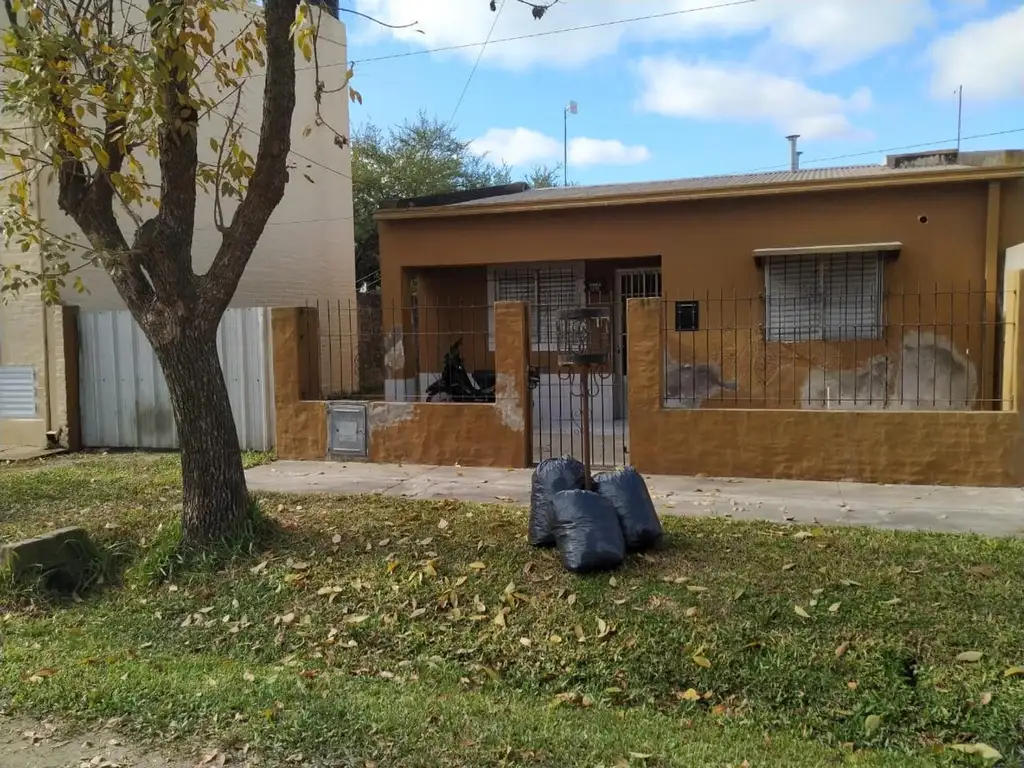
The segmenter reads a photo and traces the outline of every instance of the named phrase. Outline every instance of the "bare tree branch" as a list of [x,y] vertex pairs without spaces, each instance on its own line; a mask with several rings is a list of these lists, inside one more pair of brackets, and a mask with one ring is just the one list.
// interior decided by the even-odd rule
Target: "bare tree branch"
[[236,210],[209,271],[200,280],[199,323],[211,333],[215,332],[221,316],[229,304],[252,253],[274,209],[283,197],[288,178],[287,158],[291,147],[290,129],[295,105],[295,50],[289,29],[296,16],[297,0],[265,0],[267,60],[262,121],[255,167],[244,198]]
[[221,141],[218,147],[218,154],[214,184],[214,223],[217,230],[223,235],[227,232],[223,214],[221,188],[221,183],[223,179],[224,165],[224,152],[231,134],[235,129],[235,122],[240,109],[243,91],[243,87],[241,83],[236,89],[236,100],[234,108],[230,116],[225,123],[225,130]]

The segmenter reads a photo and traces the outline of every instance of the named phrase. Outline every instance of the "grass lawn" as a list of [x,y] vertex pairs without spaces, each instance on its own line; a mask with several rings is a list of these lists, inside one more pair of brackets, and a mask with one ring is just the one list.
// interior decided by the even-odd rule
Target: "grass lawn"
[[324,758],[340,765],[742,766],[916,766],[993,764],[971,751],[980,741],[1003,756],[999,766],[1021,765],[1024,749],[1024,541],[945,535],[806,528],[712,520],[669,519],[664,550],[631,560],[614,576],[576,577],[563,573],[554,553],[533,551],[525,543],[525,509],[372,497],[260,497],[260,505],[279,524],[263,549],[219,562],[172,569],[168,579],[154,582],[171,541],[180,497],[177,461],[169,457],[106,456],[0,468],[0,541],[71,524],[85,525],[128,566],[121,579],[75,601],[49,605],[1,587],[0,709],[26,716],[54,715],[72,722],[123,716],[122,727],[137,735],[228,748],[246,744],[278,765]]

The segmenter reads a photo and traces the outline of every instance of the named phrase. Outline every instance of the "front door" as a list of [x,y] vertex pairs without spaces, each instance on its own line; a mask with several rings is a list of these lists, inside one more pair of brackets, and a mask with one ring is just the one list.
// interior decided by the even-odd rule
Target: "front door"
[[615,321],[616,338],[615,351],[615,406],[617,418],[626,418],[628,359],[627,301],[632,298],[660,298],[662,294],[662,284],[660,267],[616,270]]

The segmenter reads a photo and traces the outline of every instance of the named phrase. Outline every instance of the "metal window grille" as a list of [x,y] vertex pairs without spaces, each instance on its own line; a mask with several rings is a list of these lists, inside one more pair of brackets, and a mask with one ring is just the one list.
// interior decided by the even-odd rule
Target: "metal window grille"
[[492,268],[490,282],[491,287],[490,342],[493,347],[493,303],[497,301],[529,301],[531,320],[531,338],[534,349],[542,351],[554,350],[557,345],[557,330],[559,311],[583,306],[583,283],[578,265],[568,264],[526,268]]
[[765,264],[765,332],[766,340],[778,342],[864,340],[880,338],[882,330],[882,256],[877,253],[843,253],[821,258],[797,256],[772,257]]

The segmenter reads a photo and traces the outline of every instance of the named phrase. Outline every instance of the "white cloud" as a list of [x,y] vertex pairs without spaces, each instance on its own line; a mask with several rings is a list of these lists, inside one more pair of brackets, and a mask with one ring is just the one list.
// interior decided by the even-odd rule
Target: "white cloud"
[[[486,156],[495,161],[515,166],[559,162],[563,157],[563,143],[554,138],[524,127],[510,128],[492,128],[482,136],[472,141],[471,148],[475,153]],[[569,162],[575,165],[631,165],[647,161],[652,155],[646,146],[638,145],[627,145],[618,140],[577,137],[569,141]]]
[[612,139],[598,139],[583,137],[579,137],[569,140],[569,160],[574,165],[633,165],[647,161],[651,156],[649,149],[642,145],[625,145],[621,141]]
[[637,68],[643,85],[638,104],[642,110],[673,117],[751,123],[765,122],[773,125],[782,135],[797,133],[807,138],[850,137],[862,134],[851,124],[848,114],[869,108],[872,97],[867,89],[861,89],[848,98],[812,89],[800,81],[777,76],[747,67],[702,63],[686,63],[670,57],[642,59]]
[[[573,67],[616,52],[629,42],[690,41],[706,38],[718,40],[741,36],[766,36],[769,42],[809,55],[819,69],[842,67],[906,41],[934,18],[928,0],[764,0],[741,6],[702,10],[711,0],[589,0],[555,5],[540,21],[533,20],[527,6],[508,0],[491,39],[495,40],[691,9],[698,10],[654,19],[505,42],[493,42],[484,49],[483,61],[506,69],[523,69],[533,66]],[[486,39],[495,17],[484,0],[355,0],[356,9],[390,24],[420,23],[415,29],[386,30],[372,25],[361,25],[362,34],[391,36],[420,48],[473,44]],[[475,45],[447,54],[473,61],[481,50]]]
[[486,156],[495,161],[515,165],[539,163],[562,155],[562,143],[542,133],[522,127],[512,129],[496,128],[489,129],[485,134],[472,142],[471,148],[475,153]]
[[934,69],[931,83],[933,95],[939,98],[951,97],[954,90],[963,84],[965,98],[994,99],[1024,96],[1024,5],[1000,16],[985,20],[968,23],[952,34],[935,41],[929,51]]

